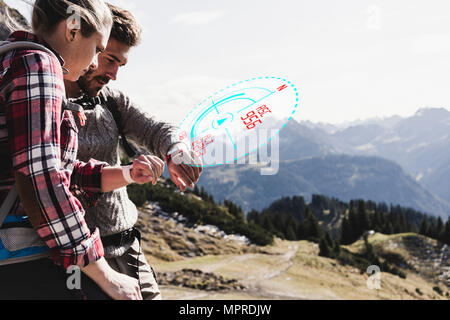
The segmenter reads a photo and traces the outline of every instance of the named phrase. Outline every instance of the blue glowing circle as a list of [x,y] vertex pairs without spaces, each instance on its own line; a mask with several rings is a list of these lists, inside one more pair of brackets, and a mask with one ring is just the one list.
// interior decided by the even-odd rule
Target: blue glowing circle
[[[196,107],[190,111],[180,124],[176,133],[177,138],[191,145],[196,156],[201,158],[204,167],[227,164],[245,157],[267,143],[284,128],[292,118],[298,106],[299,100],[299,92],[292,82],[280,77],[256,77],[232,84],[216,92],[204,100]],[[269,132],[266,136],[262,142],[258,137],[258,142],[249,149],[249,137],[265,130]],[[218,149],[224,152],[218,160]]]

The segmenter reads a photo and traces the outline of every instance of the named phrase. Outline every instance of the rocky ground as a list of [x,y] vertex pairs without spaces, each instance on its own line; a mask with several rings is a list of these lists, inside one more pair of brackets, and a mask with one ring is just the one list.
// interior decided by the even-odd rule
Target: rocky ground
[[225,254],[241,254],[260,250],[257,246],[249,245],[247,239],[238,235],[227,235],[213,226],[188,226],[184,217],[176,213],[169,214],[162,211],[159,207],[157,203],[149,203],[139,211],[139,218],[136,227],[141,230],[142,236],[142,245],[145,253],[159,259],[167,261],[173,261],[182,260],[186,258],[199,256]]
[[450,289],[450,249],[448,245],[440,243],[434,240],[425,237],[415,236],[402,238],[402,241],[397,241],[389,240],[387,247],[391,249],[401,248],[409,253],[409,258],[408,263],[410,267],[421,275],[430,279],[439,279]]
[[238,280],[234,279],[228,279],[210,272],[206,272],[196,269],[183,269],[175,272],[162,272],[158,273],[158,283],[161,285],[167,285],[183,287],[196,289],[210,291],[246,290],[245,285],[240,284]]

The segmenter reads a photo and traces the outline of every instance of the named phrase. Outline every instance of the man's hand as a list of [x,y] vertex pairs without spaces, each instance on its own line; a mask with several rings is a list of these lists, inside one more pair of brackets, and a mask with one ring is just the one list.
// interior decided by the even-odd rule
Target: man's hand
[[133,166],[130,172],[131,177],[135,182],[139,184],[143,184],[151,182],[154,186],[156,184],[158,179],[162,174],[164,170],[164,162],[159,158],[155,156],[149,155],[142,155],[133,161]]
[[169,154],[171,154],[170,160],[168,160],[168,171],[170,175],[171,180],[175,183],[180,190],[184,192],[187,187],[193,188],[195,183],[197,183],[202,172],[202,164],[200,159],[194,157],[193,153],[188,150],[186,146],[182,143],[174,145],[175,151],[169,151]]

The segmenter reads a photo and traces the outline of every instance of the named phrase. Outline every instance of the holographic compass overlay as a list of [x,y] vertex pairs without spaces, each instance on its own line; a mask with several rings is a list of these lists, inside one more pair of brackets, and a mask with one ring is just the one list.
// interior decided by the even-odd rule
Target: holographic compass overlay
[[[280,77],[256,77],[251,79],[238,82],[224,88],[205,99],[186,116],[181,123],[177,132],[177,138],[190,145],[196,158],[200,159],[204,167],[226,164],[244,158],[273,139],[287,124],[291,119],[297,108],[299,100],[298,89],[289,81]],[[264,131],[268,134],[260,134]],[[255,133],[258,137],[254,139]],[[279,121],[284,118],[284,122]]]

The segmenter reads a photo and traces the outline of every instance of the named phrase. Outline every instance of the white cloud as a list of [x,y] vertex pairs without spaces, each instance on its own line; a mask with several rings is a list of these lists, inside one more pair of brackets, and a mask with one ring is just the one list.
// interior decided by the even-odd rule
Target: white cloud
[[175,24],[194,25],[207,24],[219,19],[224,15],[224,11],[195,11],[197,12],[192,12],[179,14],[171,18],[169,22],[171,24]]
[[429,34],[427,35],[423,35],[413,39],[412,44],[412,51],[417,54],[450,54],[450,34]]

